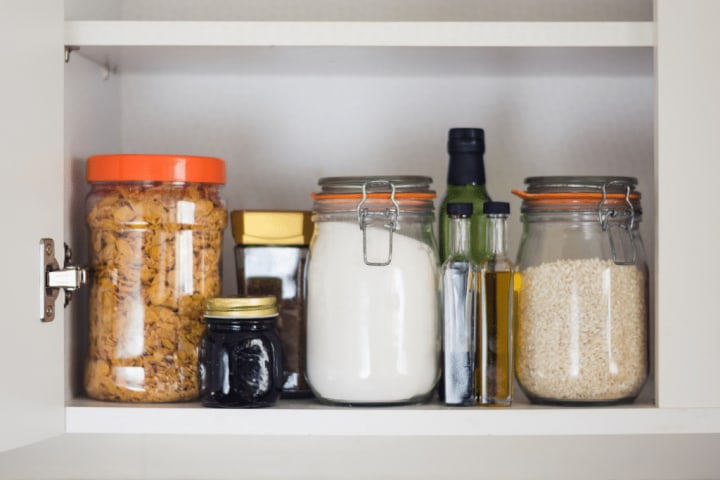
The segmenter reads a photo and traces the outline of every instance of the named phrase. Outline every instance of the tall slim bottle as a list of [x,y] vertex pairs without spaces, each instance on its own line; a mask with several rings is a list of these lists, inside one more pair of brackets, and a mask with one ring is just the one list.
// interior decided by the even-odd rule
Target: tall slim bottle
[[442,397],[447,405],[473,405],[475,401],[474,381],[475,377],[476,305],[477,298],[475,284],[477,277],[477,266],[470,255],[470,228],[473,209],[472,203],[448,203],[446,210],[449,220],[449,242],[450,252],[442,267],[443,331],[443,359],[444,371],[441,387]]
[[489,202],[484,205],[484,213],[488,221],[487,238],[488,257],[480,266],[478,277],[478,308],[477,345],[476,392],[478,403],[484,405],[510,406],[512,402],[513,370],[512,359],[512,329],[516,300],[514,289],[514,268],[507,254],[507,219],[510,212],[509,202]]
[[447,184],[447,192],[442,204],[439,225],[440,252],[441,260],[445,260],[450,253],[449,220],[446,210],[448,203],[472,203],[474,210],[470,223],[471,254],[474,261],[478,264],[485,259],[487,251],[486,245],[485,220],[483,214],[483,205],[490,200],[485,184],[484,155],[485,151],[484,130],[477,128],[453,128],[449,130],[447,149],[449,157]]

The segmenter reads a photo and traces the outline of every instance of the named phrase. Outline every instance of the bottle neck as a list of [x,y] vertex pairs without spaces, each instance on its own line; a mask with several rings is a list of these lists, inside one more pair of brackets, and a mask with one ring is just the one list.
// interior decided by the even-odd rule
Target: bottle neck
[[450,236],[450,255],[461,255],[470,256],[470,217],[458,217],[452,216],[450,219],[450,226],[449,230]]
[[507,257],[507,236],[506,232],[507,216],[503,215],[487,215],[487,248],[490,255],[497,258],[501,257],[503,258]]
[[454,153],[450,154],[449,161],[448,176],[447,181],[448,185],[484,185],[486,180],[485,175],[483,154],[478,152],[464,152],[460,153]]

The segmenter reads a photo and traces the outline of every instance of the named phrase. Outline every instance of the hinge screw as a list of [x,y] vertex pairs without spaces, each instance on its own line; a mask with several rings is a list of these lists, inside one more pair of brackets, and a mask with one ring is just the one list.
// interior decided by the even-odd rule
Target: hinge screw
[[47,306],[45,310],[47,316],[52,316],[54,312],[54,308],[51,306]]

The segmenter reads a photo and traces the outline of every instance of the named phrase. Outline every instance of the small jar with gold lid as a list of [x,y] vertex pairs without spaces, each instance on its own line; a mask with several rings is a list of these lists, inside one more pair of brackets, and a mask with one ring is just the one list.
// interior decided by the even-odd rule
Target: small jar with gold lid
[[306,363],[306,317],[305,284],[308,249],[313,230],[310,211],[251,210],[238,210],[231,213],[232,232],[236,243],[235,252],[237,272],[238,294],[242,296],[273,295],[277,298],[279,316],[277,328],[283,346],[283,399],[313,396],[305,379]]
[[281,342],[275,327],[278,316],[276,298],[271,295],[260,297],[216,297],[207,300],[205,318],[207,326],[200,345],[200,390],[202,404],[207,407],[265,407],[273,405],[279,397],[283,379]]

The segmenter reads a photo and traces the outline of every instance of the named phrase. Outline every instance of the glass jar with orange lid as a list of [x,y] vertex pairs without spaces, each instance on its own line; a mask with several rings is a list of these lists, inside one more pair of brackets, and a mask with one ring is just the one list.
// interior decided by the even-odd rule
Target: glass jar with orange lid
[[86,200],[86,220],[89,228],[90,260],[89,345],[84,381],[86,391],[90,398],[113,401],[162,402],[193,400],[199,397],[198,370],[198,348],[204,328],[203,317],[206,299],[220,294],[222,237],[227,221],[227,211],[220,191],[225,182],[225,162],[219,158],[172,155],[120,154],[91,156],[87,162],[87,180],[92,186]]
[[520,386],[532,402],[571,405],[587,405],[625,403],[635,399],[646,381],[649,369],[648,271],[639,227],[642,211],[636,179],[628,177],[555,176],[527,178],[527,191],[515,191],[522,199],[523,234],[517,260],[520,276],[516,278],[515,286],[518,292],[518,314],[515,335],[515,371]]

